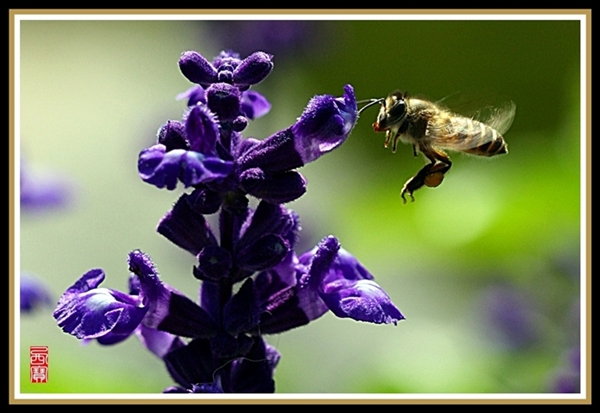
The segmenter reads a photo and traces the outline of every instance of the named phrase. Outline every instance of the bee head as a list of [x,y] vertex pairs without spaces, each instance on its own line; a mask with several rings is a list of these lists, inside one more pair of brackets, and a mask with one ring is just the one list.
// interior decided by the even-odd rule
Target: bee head
[[381,101],[382,104],[376,121],[373,125],[375,131],[386,130],[393,126],[403,122],[406,118],[407,112],[407,108],[406,101],[402,92],[397,91],[391,93],[385,99]]

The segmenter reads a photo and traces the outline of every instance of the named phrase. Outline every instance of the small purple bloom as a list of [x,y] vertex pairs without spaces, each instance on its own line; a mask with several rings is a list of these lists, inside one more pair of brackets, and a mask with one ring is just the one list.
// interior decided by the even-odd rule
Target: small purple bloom
[[167,152],[165,146],[160,143],[142,151],[139,156],[138,169],[143,180],[160,188],[165,187],[170,190],[175,189],[178,179],[187,187],[201,183],[208,182],[228,176],[232,169],[232,163],[215,157],[207,157],[200,153],[178,149]]
[[[329,236],[324,238],[313,250],[304,254],[298,259],[287,260],[274,270],[260,274],[256,280],[258,295],[262,301],[263,312],[259,329],[266,334],[279,333],[305,324],[321,316],[329,310],[339,317],[380,324],[396,323],[405,318],[381,287],[374,282],[371,274],[350,254],[341,248],[336,237]],[[294,278],[289,277],[291,265],[294,267]]]
[[23,211],[32,212],[39,212],[65,206],[71,201],[73,189],[73,185],[67,178],[51,172],[42,173],[41,171],[35,171],[28,166],[25,160],[21,157],[20,178],[20,206]]
[[315,160],[324,154],[340,146],[350,134],[357,120],[357,106],[353,89],[349,84],[344,87],[345,93],[342,98],[335,98],[329,95],[314,96],[296,123],[287,129],[281,131],[253,146],[241,155],[239,163],[243,170],[257,167],[269,172],[282,172],[297,168]]
[[[132,285],[136,286],[132,294],[127,294],[116,290],[98,287],[106,277],[103,269],[92,269],[86,273],[62,295],[54,312],[57,323],[64,331],[80,339],[97,339],[100,344],[113,344],[127,338],[142,324],[147,327],[157,329],[175,334],[200,337],[214,334],[212,322],[202,309],[173,289],[161,282],[152,262],[148,256],[137,250],[129,254],[130,271],[138,278]],[[188,316],[195,316],[193,320],[187,320]]]
[[30,312],[41,307],[50,305],[52,300],[51,299],[48,287],[40,280],[28,274],[21,274],[20,281],[20,310],[23,312]]
[[193,195],[183,194],[175,204],[173,208],[161,219],[157,227],[157,232],[164,236],[178,246],[196,255],[204,248],[208,246],[217,246],[217,240],[203,214],[195,208]]
[[104,337],[106,341],[112,343],[120,341],[128,337],[139,326],[148,309],[143,305],[142,298],[138,296],[132,296],[115,290],[104,288],[96,288],[101,284],[105,277],[104,271],[100,269],[93,269],[86,273],[62,295],[54,312],[54,317],[57,321],[58,326],[68,333],[80,339],[91,339]]
[[363,321],[380,324],[396,323],[405,318],[382,288],[373,281],[373,277],[362,265],[359,261],[341,247],[335,237],[330,236],[323,239],[315,249],[299,258],[300,263],[310,265],[309,270],[302,282],[308,285],[318,285],[318,292],[320,297],[334,314],[341,318],[351,318],[358,321]]
[[217,81],[217,70],[211,63],[198,53],[194,51],[187,51],[182,54],[179,61],[179,66],[181,71],[187,79],[188,78],[191,82],[203,85],[209,85]]
[[495,285],[488,288],[481,297],[482,315],[489,334],[499,346],[513,350],[526,348],[534,344],[540,338],[539,325],[539,313],[534,297],[530,296],[526,291],[518,289],[510,285]]

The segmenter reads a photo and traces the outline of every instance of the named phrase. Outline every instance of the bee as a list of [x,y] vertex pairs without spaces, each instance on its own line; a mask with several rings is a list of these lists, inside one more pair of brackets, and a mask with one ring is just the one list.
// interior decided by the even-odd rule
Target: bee
[[358,111],[359,115],[366,108],[376,104],[382,105],[376,120],[372,126],[375,132],[386,132],[385,147],[391,146],[391,150],[395,153],[399,141],[412,145],[414,157],[421,153],[429,162],[404,184],[400,194],[405,204],[407,193],[414,203],[413,192],[424,186],[433,187],[440,185],[453,164],[445,150],[465,153],[485,157],[490,157],[508,153],[507,145],[502,135],[509,129],[514,119],[516,107],[513,101],[500,108],[492,108],[486,120],[478,120],[452,112],[439,102],[435,103],[421,98],[411,97],[400,91],[394,91],[384,98],[366,100],[367,104]]

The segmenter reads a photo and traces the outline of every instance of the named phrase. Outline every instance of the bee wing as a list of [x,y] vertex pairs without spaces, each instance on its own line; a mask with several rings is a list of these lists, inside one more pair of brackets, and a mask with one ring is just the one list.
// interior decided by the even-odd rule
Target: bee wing
[[469,91],[468,93],[456,92],[451,94],[436,102],[437,106],[443,109],[450,110],[455,113],[481,122],[493,128],[502,135],[511,127],[516,111],[516,104],[512,101],[504,96],[498,95],[494,92],[488,91]]
[[427,131],[427,136],[430,142],[431,146],[454,151],[468,151],[486,144],[496,139],[507,131],[511,125],[514,119],[516,110],[516,105],[511,101],[500,107],[487,107],[479,110],[473,118],[454,114],[449,112],[440,119],[434,121],[430,121]]
[[516,104],[511,101],[502,106],[497,108],[489,108],[489,113],[481,116],[478,120],[494,129],[502,135],[508,131],[514,120],[516,112]]

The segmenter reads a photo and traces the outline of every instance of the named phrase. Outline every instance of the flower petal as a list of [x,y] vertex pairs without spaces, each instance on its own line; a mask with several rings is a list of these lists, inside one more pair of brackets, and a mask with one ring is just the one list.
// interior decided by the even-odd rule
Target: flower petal
[[114,290],[103,288],[95,288],[104,278],[104,272],[100,269],[95,269],[87,272],[72,286],[63,294],[53,314],[59,326],[67,333],[71,334],[80,339],[87,339],[100,337],[110,333],[127,336],[132,333],[139,324],[147,311],[138,297],[131,296]]
[[250,90],[243,93],[241,99],[241,111],[248,119],[252,120],[263,116],[267,114],[271,109],[271,105],[265,97],[259,93],[255,91]]
[[259,199],[278,204],[290,202],[299,198],[305,193],[307,184],[306,180],[302,175],[295,171],[288,171],[277,173],[272,173],[266,172],[259,168],[251,168],[242,172],[239,177],[240,183],[245,192]]
[[192,255],[197,255],[204,247],[217,244],[216,239],[208,223],[205,219],[203,213],[197,211],[190,202],[195,200],[191,195],[183,194],[178,200],[173,207],[160,221],[157,227],[157,232],[164,236],[179,247],[189,251]]
[[187,139],[189,142],[191,151],[198,152],[207,155],[216,156],[216,142],[219,134],[218,127],[214,114],[209,111],[206,105],[197,105],[192,107],[185,117],[185,130]]
[[378,324],[385,323],[391,323],[395,324],[399,321],[405,318],[399,310],[394,305],[389,297],[381,287],[371,280],[362,280],[354,281],[343,279],[339,279],[323,286],[320,296],[334,314],[340,318],[344,318],[348,317],[358,321],[364,321]]

